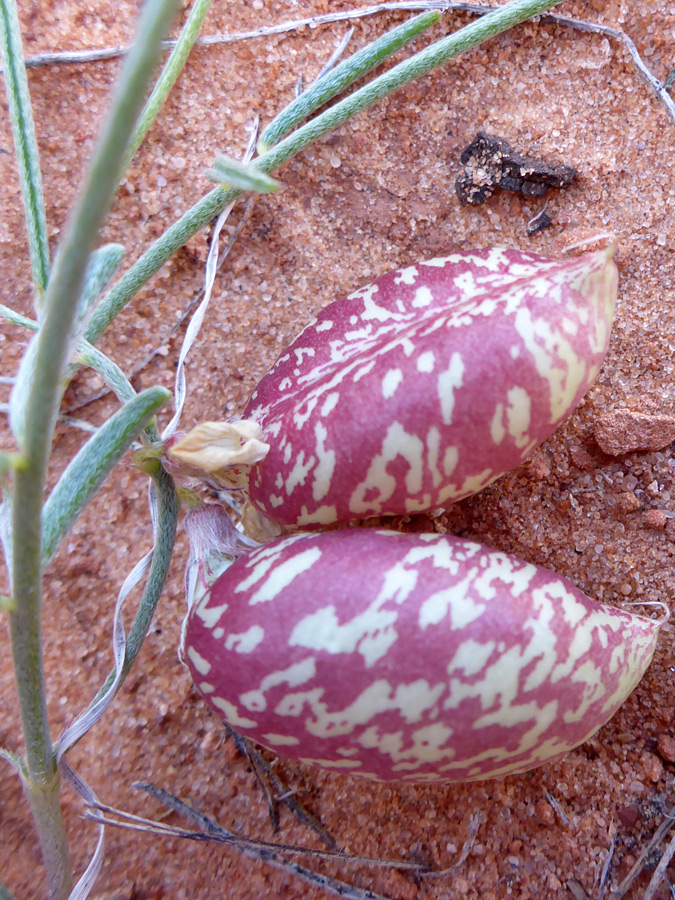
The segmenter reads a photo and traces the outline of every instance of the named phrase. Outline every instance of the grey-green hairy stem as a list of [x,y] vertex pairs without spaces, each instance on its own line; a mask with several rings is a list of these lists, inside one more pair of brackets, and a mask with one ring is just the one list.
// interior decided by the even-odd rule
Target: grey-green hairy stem
[[59,786],[49,728],[45,694],[41,630],[42,568],[41,517],[46,471],[63,375],[87,264],[98,232],[121,177],[120,163],[163,37],[169,26],[174,8],[173,0],[150,0],[144,6],[137,41],[125,63],[110,114],[96,148],[80,198],[66,230],[66,234],[44,296],[44,317],[38,338],[34,370],[26,405],[24,436],[20,443],[20,464],[15,470],[13,514],[13,575],[12,592],[15,608],[9,615],[11,642],[18,699],[25,740],[28,778],[24,780],[24,790],[31,807],[47,873],[50,899],[62,900],[69,894],[72,878],[67,844],[59,802]]

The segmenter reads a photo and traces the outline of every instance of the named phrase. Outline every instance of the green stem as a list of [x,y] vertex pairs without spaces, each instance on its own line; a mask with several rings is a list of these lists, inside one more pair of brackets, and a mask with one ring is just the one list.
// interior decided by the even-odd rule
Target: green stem
[[[152,475],[158,498],[158,525],[153,558],[148,576],[136,616],[128,635],[121,678],[117,689],[118,691],[131,668],[141,648],[150,626],[169,571],[175,539],[180,503],[172,477],[158,463],[157,470]],[[112,671],[96,696],[94,702],[107,692],[115,677]]]
[[136,394],[135,390],[124,374],[121,368],[108,357],[83,339],[78,344],[76,357],[80,363],[92,369],[99,375],[106,385],[116,396],[120,402],[125,403],[132,399]]
[[[256,167],[269,174],[325,133],[334,129],[390,93],[472,47],[558,4],[562,0],[513,0],[416,54],[355,92],[300,128],[253,162]],[[93,344],[131,299],[180,247],[241,195],[242,191],[232,188],[226,190],[218,187],[205,196],[170,227],[135,263],[104,297],[92,317],[84,336]]]
[[67,836],[64,828],[60,804],[60,778],[55,770],[53,776],[48,780],[38,779],[31,773],[23,782],[24,793],[27,799],[36,825],[36,829],[48,879],[50,900],[65,900],[69,895],[72,888],[72,872],[69,855]]
[[441,14],[436,11],[429,11],[415,17],[388,32],[377,40],[371,43],[338,65],[328,73],[316,81],[282,111],[264,130],[258,143],[258,152],[263,153],[271,147],[328,100],[340,93],[351,84],[376,67],[394,53],[437,22]]
[[[120,402],[125,403],[137,396],[135,390],[124,374],[120,367],[98,349],[82,338],[77,345],[76,357],[79,363],[92,369],[100,376],[108,388],[116,395]],[[28,329],[34,332],[39,330],[38,323],[0,304],[0,317],[11,323]]]
[[5,82],[21,184],[28,235],[33,280],[38,298],[42,298],[49,276],[49,252],[45,211],[38,150],[23,53],[19,20],[15,0],[0,0],[0,44]]
[[21,443],[21,462],[15,473],[13,513],[13,597],[16,609],[8,614],[16,685],[25,740],[28,776],[23,786],[32,810],[42,850],[52,900],[66,900],[72,879],[58,795],[58,782],[46,708],[41,631],[42,582],[41,561],[41,514],[47,465],[73,322],[77,311],[86,265],[101,223],[118,183],[121,159],[161,42],[168,27],[174,4],[168,0],[148,0],[143,11],[136,42],[125,64],[109,117],[91,164],[80,199],[69,226],[44,298],[45,317],[38,338],[39,343],[33,380],[27,402],[24,437]]
[[213,0],[196,0],[177,42],[167,61],[157,82],[139,117],[136,127],[130,139],[125,156],[123,168],[125,171],[141,144],[179,76],[196,41],[203,22]]
[[171,393],[163,387],[152,387],[138,394],[108,419],[79,451],[66,468],[43,507],[42,552],[44,566],[48,564],[66,533],[97,492],[104,481],[137,437],[146,421],[171,397]]

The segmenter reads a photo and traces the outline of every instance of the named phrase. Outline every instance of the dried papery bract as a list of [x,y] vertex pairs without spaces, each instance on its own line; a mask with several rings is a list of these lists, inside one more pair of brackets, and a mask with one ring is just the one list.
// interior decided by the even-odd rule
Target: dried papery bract
[[204,422],[168,446],[168,461],[175,470],[177,462],[181,473],[188,475],[202,472],[219,477],[224,484],[233,489],[244,488],[248,486],[248,474],[251,465],[264,459],[269,451],[269,445],[262,440],[263,432],[258,422],[244,419],[225,422]]
[[185,631],[185,660],[197,687],[209,706],[235,729],[279,753],[341,773],[382,780],[431,781],[472,781],[521,772],[554,759],[584,741],[611,717],[638,683],[651,660],[661,622],[597,604],[556,574],[469,541],[444,536],[352,529],[327,533],[301,534],[276,540],[238,559],[190,612]]
[[272,521],[285,526],[311,528],[376,515],[410,514],[446,505],[476,492],[517,465],[570,415],[594,380],[606,354],[616,298],[617,281],[612,248],[563,261],[550,260],[524,251],[492,249],[432,259],[391,272],[346,298],[330,303],[303,331],[258,385],[244,412],[245,419],[259,422],[269,453],[248,470],[249,502]]
[[224,508],[217,504],[206,504],[199,503],[185,515],[184,525],[190,542],[190,552],[185,575],[185,585],[188,609],[208,592],[219,575],[228,568],[234,560],[247,550],[253,549],[258,546],[257,542],[237,531]]

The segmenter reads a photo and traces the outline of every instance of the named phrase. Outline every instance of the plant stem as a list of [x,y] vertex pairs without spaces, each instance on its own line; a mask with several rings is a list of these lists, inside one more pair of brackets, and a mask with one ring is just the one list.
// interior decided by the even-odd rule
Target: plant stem
[[[122,675],[118,685],[118,691],[131,668],[141,648],[150,625],[169,570],[175,538],[180,504],[173,479],[159,463],[156,472],[152,475],[158,499],[158,524],[153,559],[137,613],[127,638]],[[96,696],[94,702],[106,693],[113,681],[115,676],[113,671],[108,677]]]
[[[132,399],[136,396],[136,392],[118,365],[112,360],[85,340],[81,339],[77,346],[76,357],[79,363],[93,369],[102,379],[108,388],[116,395],[120,402],[125,403]],[[0,304],[0,317],[11,323],[28,329],[34,332],[39,330],[38,323]]]
[[[254,162],[255,167],[269,174],[325,133],[332,130],[390,93],[468,49],[558,4],[562,0],[512,0],[512,1],[426,48],[358,90],[294,132]],[[102,300],[93,315],[84,335],[93,344],[133,297],[180,247],[241,195],[242,191],[232,188],[226,190],[219,187],[207,194],[170,227],[131,267]]]
[[144,423],[172,396],[167,389],[157,386],[145,390],[133,398],[108,419],[79,451],[67,466],[43,507],[42,552],[44,566],[48,564],[62,539],[99,489],[101,485],[141,431]]
[[[37,143],[22,47],[21,35],[17,9],[15,0],[0,0],[0,44],[5,82],[21,184],[28,235],[33,280],[38,300],[42,297],[49,277],[49,252],[45,211]],[[36,306],[39,312],[41,304],[37,301]]]
[[291,131],[297,125],[330,99],[340,93],[356,80],[369,72],[394,53],[437,22],[441,14],[436,11],[430,11],[410,19],[398,27],[393,29],[336,66],[333,70],[313,83],[280,113],[273,120],[264,130],[258,143],[258,152],[263,153]]
[[10,630],[16,685],[25,740],[28,776],[23,784],[34,818],[46,868],[51,900],[65,900],[70,890],[71,872],[59,801],[58,781],[49,729],[45,693],[41,631],[42,574],[41,569],[41,515],[47,464],[73,322],[77,311],[86,265],[100,225],[119,181],[120,161],[140,105],[140,100],[159,49],[159,43],[169,25],[174,4],[169,0],[148,0],[142,14],[136,43],[124,66],[113,105],[86,178],[83,193],[72,218],[44,297],[45,315],[40,334],[34,374],[27,403],[24,438],[21,444],[21,459],[15,473],[13,513],[13,597],[16,608],[9,614]]
[[130,138],[126,152],[123,168],[125,171],[141,144],[179,76],[196,41],[203,22],[213,0],[195,0],[194,6],[153,90],[140,115],[136,126]]

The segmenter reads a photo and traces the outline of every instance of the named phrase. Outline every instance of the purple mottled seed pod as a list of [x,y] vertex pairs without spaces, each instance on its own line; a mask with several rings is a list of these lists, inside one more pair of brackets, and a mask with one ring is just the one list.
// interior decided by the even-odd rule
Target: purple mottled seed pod
[[197,687],[210,707],[240,733],[279,753],[338,772],[387,781],[473,781],[524,771],[556,758],[586,740],[612,716],[641,679],[654,652],[660,622],[601,605],[582,594],[565,578],[472,542],[447,536],[355,529],[323,533],[305,533],[277,539],[238,559],[191,609],[185,628],[183,656]]
[[346,298],[331,303],[308,325],[260,382],[243,416],[260,424],[269,452],[248,471],[248,498],[258,510],[280,525],[309,528],[375,515],[408,514],[440,507],[475,493],[517,465],[570,415],[594,380],[606,353],[615,303],[617,280],[612,248],[560,262],[517,250],[493,249],[429,260],[388,274]]

